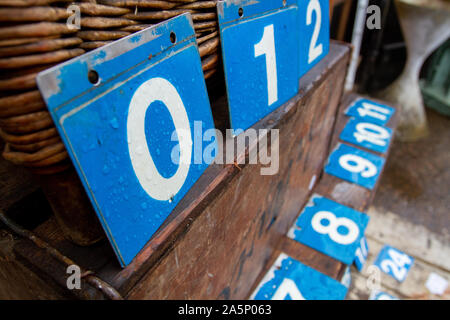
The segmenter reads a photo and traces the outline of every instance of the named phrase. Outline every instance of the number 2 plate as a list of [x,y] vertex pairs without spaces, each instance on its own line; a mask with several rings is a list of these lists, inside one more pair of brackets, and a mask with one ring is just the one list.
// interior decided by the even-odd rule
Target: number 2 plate
[[361,238],[369,221],[369,217],[365,214],[342,205],[319,195],[313,195],[308,204],[301,213],[288,234],[289,237],[340,261],[348,265],[352,264],[355,258],[355,253]]
[[282,253],[262,280],[250,299],[259,300],[343,300],[347,294],[347,289],[344,285],[333,279],[317,271]]
[[[122,266],[127,265],[145,245],[181,199],[205,170],[208,165],[192,163],[194,121],[201,121],[204,129],[214,128],[213,121],[191,18],[189,14],[184,14],[95,50],[39,74],[38,83],[50,112],[106,233]],[[98,83],[92,84],[88,79],[89,70],[94,70],[98,75]],[[170,41],[176,38],[175,45]]]
[[290,99],[298,92],[298,53],[299,43],[296,0],[287,0],[284,6],[282,0],[264,1],[240,0],[228,1],[218,2],[217,6],[221,40],[222,50],[230,116],[232,128],[245,130]]
[[324,57],[329,53],[329,27],[329,0],[299,0],[299,30],[301,30],[300,35],[300,46],[299,77],[303,76],[307,72]]

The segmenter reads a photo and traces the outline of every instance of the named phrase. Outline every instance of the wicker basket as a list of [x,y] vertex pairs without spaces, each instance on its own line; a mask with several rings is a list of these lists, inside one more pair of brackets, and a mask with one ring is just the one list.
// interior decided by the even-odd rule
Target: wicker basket
[[[209,78],[216,72],[219,62],[218,51],[219,41],[216,16],[215,1],[171,0],[167,1],[141,0],[102,0],[73,3],[65,0],[0,0],[0,136],[7,143],[3,154],[4,158],[16,164],[31,168],[33,172],[40,174],[49,174],[61,171],[69,166],[68,156],[37,88],[35,80],[37,73],[50,67],[160,22],[186,12],[190,12],[193,18],[205,79]],[[73,29],[65,23],[71,14],[66,8],[70,5],[77,5],[81,13],[81,30]]]

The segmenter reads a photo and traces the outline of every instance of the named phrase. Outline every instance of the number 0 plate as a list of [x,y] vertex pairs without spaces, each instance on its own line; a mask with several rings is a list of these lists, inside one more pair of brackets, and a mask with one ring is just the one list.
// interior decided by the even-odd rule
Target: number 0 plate
[[[39,74],[38,83],[56,125],[87,192],[122,266],[127,265],[143,247],[203,172],[208,164],[192,164],[194,121],[202,121],[203,130],[214,127],[191,17],[185,14],[122,39]],[[98,84],[90,82],[88,75],[90,70],[94,70],[98,76]]]
[[298,92],[298,53],[299,44],[297,10],[296,0],[287,0],[284,6],[282,0],[264,1],[241,0],[219,2],[217,6],[224,66],[231,123],[232,128],[245,130],[290,99]]

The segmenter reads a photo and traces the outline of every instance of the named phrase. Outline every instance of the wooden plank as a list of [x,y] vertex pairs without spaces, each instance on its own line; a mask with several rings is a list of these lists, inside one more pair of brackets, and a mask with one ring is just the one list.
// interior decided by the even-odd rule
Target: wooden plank
[[[381,285],[393,292],[395,296],[411,299],[417,299],[422,297],[428,297],[429,293],[425,286],[428,277],[431,272],[435,272],[449,281],[450,279],[450,273],[443,270],[436,270],[436,267],[414,256],[413,252],[403,251],[407,254],[415,258],[414,263],[409,271],[405,280],[401,283],[390,276],[380,271]],[[361,273],[363,277],[368,278],[371,273],[369,268],[377,258],[378,254],[385,243],[367,236],[369,248],[369,255],[366,263]],[[395,243],[386,243],[389,244],[395,247]]]
[[400,250],[407,252],[411,252],[422,260],[443,270],[450,272],[450,236],[432,232],[423,226],[415,224],[396,214],[391,212],[387,212],[379,210],[375,207],[371,207],[368,212],[371,218],[371,220],[365,233],[372,238],[391,244]]
[[[370,296],[371,292],[371,282],[368,283],[368,279],[352,269],[352,281],[347,295],[346,300],[368,300]],[[399,293],[392,290],[382,285],[379,286],[379,290],[389,294],[400,299],[404,299],[407,298],[399,294]]]

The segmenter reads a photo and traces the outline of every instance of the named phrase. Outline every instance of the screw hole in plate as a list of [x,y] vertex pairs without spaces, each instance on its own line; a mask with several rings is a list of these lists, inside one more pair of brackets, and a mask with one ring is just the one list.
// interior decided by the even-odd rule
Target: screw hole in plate
[[88,78],[89,82],[95,85],[98,84],[99,80],[99,76],[97,72],[94,70],[89,70],[88,74]]
[[239,17],[242,17],[244,12],[243,13],[243,8],[239,8],[238,13]]
[[170,35],[170,40],[172,44],[173,42],[173,45],[176,41],[176,34],[173,32],[171,32]]

